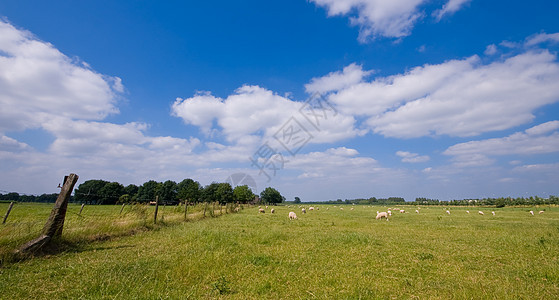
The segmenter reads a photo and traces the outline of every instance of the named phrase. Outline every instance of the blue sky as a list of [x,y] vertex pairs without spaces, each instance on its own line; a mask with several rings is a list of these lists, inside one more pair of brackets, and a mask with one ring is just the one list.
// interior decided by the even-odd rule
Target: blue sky
[[255,179],[258,192],[268,185],[277,188],[288,200],[298,195],[303,201],[392,196],[452,199],[559,194],[559,64],[556,53],[559,48],[559,4],[555,1],[401,0],[199,1],[190,4],[176,1],[0,1],[0,190],[31,194],[55,192],[61,177],[71,171],[80,175],[80,180],[97,179],[139,184],[151,179],[159,180],[193,178],[204,184],[225,180],[234,173],[246,173]]

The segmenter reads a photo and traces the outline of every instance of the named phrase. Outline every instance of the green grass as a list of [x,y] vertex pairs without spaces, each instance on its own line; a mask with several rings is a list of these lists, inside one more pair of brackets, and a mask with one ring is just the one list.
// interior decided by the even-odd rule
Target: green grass
[[[5,265],[0,269],[0,296],[7,299],[35,298],[138,299],[365,299],[559,299],[559,207],[547,208],[545,213],[529,216],[527,208],[484,209],[485,216],[477,215],[478,208],[470,208],[471,214],[466,214],[466,208],[451,208],[451,215],[447,215],[442,207],[423,207],[420,214],[413,213],[416,207],[405,207],[410,213],[393,215],[389,222],[375,220],[376,210],[386,210],[380,207],[344,206],[344,210],[331,206],[321,206],[320,210],[302,214],[299,208],[276,207],[277,214],[258,214],[258,207],[246,209],[238,213],[186,223],[172,219],[173,213],[168,214],[169,224],[130,236],[122,235],[105,241],[81,242],[75,247],[58,254]],[[92,215],[111,215],[106,220],[117,218],[120,207],[90,207]],[[86,241],[77,237],[88,230],[72,235],[72,218],[66,232],[70,239]],[[286,215],[294,210],[300,218],[291,222]]]

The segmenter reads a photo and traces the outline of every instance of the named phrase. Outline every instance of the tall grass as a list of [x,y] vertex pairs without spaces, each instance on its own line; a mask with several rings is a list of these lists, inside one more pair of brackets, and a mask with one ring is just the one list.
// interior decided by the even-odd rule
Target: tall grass
[[[377,210],[387,208],[356,206],[354,210],[323,206],[318,210],[302,214],[299,208],[275,207],[277,214],[259,214],[257,208],[251,208],[219,218],[208,218],[195,222],[177,222],[175,226],[168,226],[134,235],[86,244],[52,257],[43,257],[16,264],[9,264],[1,269],[0,291],[5,298],[74,298],[205,299],[209,298],[240,299],[406,299],[414,298],[443,299],[557,299],[559,295],[559,208],[546,208],[545,214],[530,216],[527,208],[513,208],[495,209],[496,217],[484,208],[485,216],[478,215],[476,209],[467,214],[464,208],[452,208],[450,216],[440,207],[422,208],[420,213],[394,214],[389,222],[373,220]],[[299,220],[289,220],[287,215],[290,210],[297,212]]]

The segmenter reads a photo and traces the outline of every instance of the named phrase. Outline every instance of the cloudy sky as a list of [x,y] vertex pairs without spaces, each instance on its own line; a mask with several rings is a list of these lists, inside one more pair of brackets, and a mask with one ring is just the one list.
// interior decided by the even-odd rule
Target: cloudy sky
[[419,196],[444,200],[504,196],[559,195],[559,25],[557,1],[405,0],[356,0],[218,1],[47,1],[5,0],[0,2],[0,191],[33,194],[58,192],[56,187],[66,173],[77,173],[81,182],[90,179],[102,179],[126,184],[192,178],[204,184],[226,181],[231,174],[244,173],[255,179],[258,193],[266,186],[276,187],[289,201],[298,196],[304,201],[399,196],[412,200]]

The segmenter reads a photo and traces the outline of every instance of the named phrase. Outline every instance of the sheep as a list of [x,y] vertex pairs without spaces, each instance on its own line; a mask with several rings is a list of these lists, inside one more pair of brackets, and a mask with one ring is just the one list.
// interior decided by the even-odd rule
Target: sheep
[[268,209],[268,205],[266,205],[265,208]]
[[290,221],[292,219],[297,219],[297,217],[295,213],[296,212],[289,212],[289,217]]
[[539,214],[543,214],[545,212],[543,210],[538,212]]
[[326,209],[327,210],[329,210],[328,206]]
[[343,206],[342,208],[341,206],[340,210],[344,210]]
[[259,213],[265,213],[265,210],[261,208],[259,209]]
[[415,210],[416,213],[419,214],[419,210]]
[[304,208],[302,208],[302,213],[305,214],[306,213],[306,209]]
[[478,214],[483,215],[485,214],[481,211],[478,211]]
[[314,210],[314,207],[309,207],[309,211]]
[[275,213],[275,209],[272,208],[271,211],[272,214]]
[[233,210],[236,212],[239,212],[240,208],[241,207],[237,207]]
[[388,220],[388,216],[387,212],[381,212],[377,214],[376,219],[377,220],[384,218],[386,218],[387,222]]
[[390,210],[387,211],[387,212],[390,217],[392,215],[392,211]]
[[446,212],[449,216],[451,214],[449,210],[446,210]]
[[465,212],[469,214],[470,213],[468,209],[467,211]]
[[529,211],[530,214],[533,215],[534,215],[534,212],[533,211]]
[[401,213],[405,213],[405,210],[402,209],[398,211]]
[[492,215],[495,216],[495,212],[493,211],[492,210]]
[[350,210],[354,210],[353,206]]

